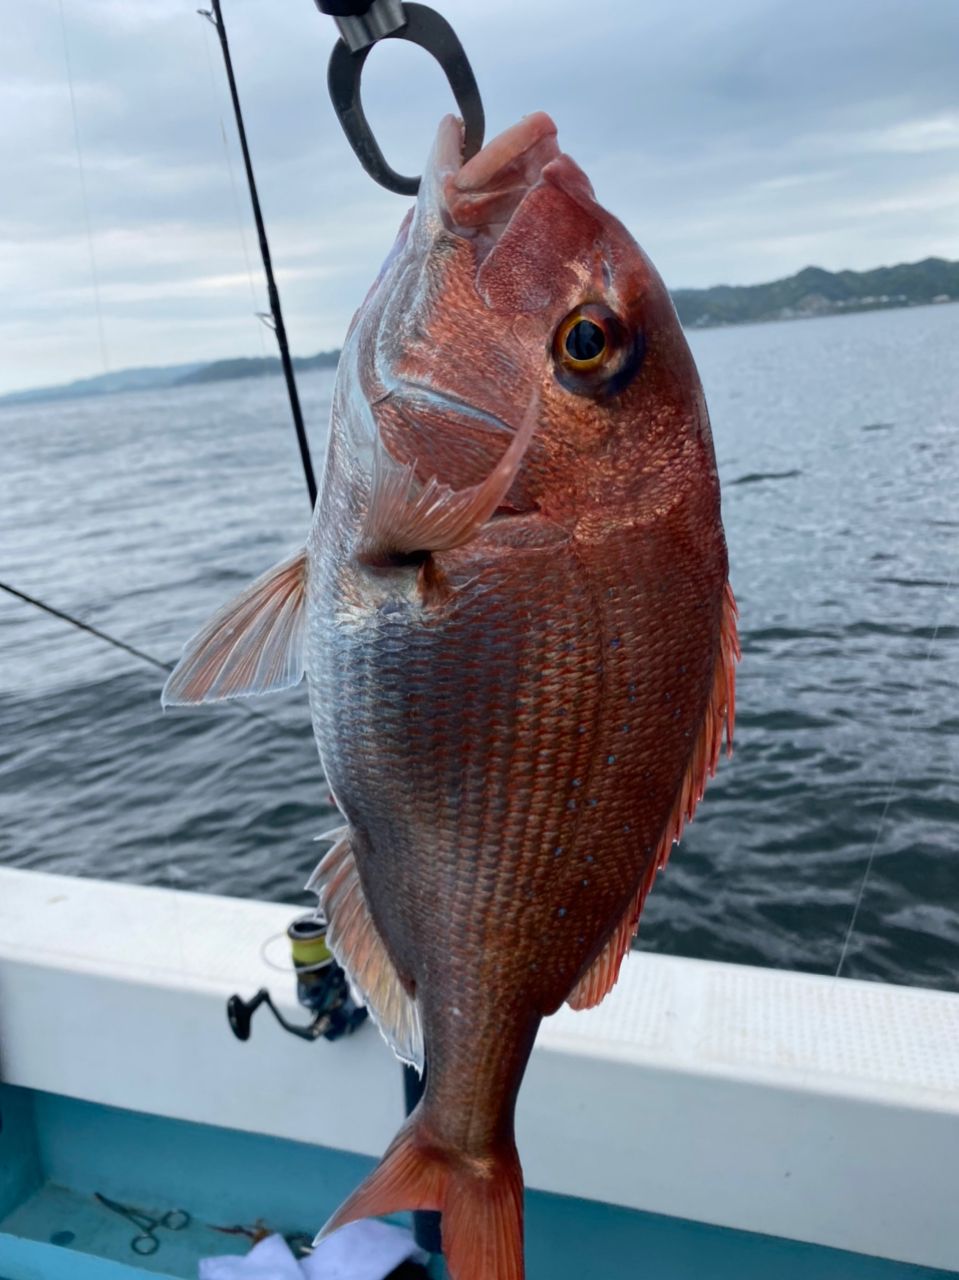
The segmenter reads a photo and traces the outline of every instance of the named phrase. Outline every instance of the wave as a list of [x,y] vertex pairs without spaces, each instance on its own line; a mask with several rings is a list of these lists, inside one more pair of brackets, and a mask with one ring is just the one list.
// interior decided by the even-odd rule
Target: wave
[[730,487],[796,478],[803,474],[800,469],[791,469],[786,471],[774,472],[751,472],[726,483]]

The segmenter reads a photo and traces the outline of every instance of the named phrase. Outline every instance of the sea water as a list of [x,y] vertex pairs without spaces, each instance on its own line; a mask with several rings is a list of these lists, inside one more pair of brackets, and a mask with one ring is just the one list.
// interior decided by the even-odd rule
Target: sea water
[[[696,332],[691,335],[713,420],[733,581],[743,617],[736,753],[721,769],[646,906],[638,945],[679,954],[834,972],[869,865],[843,973],[959,990],[959,305]],[[330,825],[331,805],[316,759],[303,689],[246,704],[160,712],[161,672],[0,594],[0,864],[295,902],[319,852],[311,837]],[[216,607],[303,540],[310,511],[281,380],[269,378],[0,410],[0,577],[167,661]],[[300,380],[315,456],[322,453],[333,376],[319,371]]]

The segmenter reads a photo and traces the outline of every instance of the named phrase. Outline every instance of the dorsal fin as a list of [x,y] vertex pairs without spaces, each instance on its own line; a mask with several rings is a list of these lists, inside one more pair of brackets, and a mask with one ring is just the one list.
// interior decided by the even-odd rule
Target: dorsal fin
[[374,1021],[397,1056],[423,1073],[423,1035],[416,1001],[405,989],[372,918],[360,880],[350,840],[349,827],[344,827],[328,834],[335,842],[307,883],[306,890],[316,893],[328,922],[327,945],[346,972],[358,998],[367,1006]]
[[187,642],[181,659],[167,681],[160,699],[163,706],[202,703],[277,690],[297,684],[304,673],[307,557],[303,549],[256,579],[245,591],[218,611],[196,635]]
[[625,955],[635,934],[643,905],[657,873],[666,864],[673,846],[680,838],[686,822],[692,819],[707,782],[715,773],[725,732],[727,755],[732,753],[735,712],[735,666],[741,655],[736,622],[738,611],[731,588],[727,582],[723,602],[720,643],[711,693],[702,725],[673,808],[655,855],[651,861],[636,896],[600,954],[577,983],[566,1002],[574,1009],[586,1009],[599,1004],[615,984]]

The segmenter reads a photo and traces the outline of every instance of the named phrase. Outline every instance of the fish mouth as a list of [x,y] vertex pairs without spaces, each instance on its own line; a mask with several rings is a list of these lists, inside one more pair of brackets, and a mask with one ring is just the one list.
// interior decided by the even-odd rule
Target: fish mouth
[[421,200],[449,232],[474,242],[478,257],[481,261],[496,244],[528,194],[542,179],[544,169],[560,156],[556,126],[547,113],[537,112],[523,119],[493,139],[468,161],[462,160],[463,126],[454,116],[446,116],[440,125],[421,188]]

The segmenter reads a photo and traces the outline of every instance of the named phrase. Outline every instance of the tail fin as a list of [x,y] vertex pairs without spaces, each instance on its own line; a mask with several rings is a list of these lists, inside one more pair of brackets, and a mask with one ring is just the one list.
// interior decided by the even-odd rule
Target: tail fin
[[523,1178],[515,1146],[477,1159],[444,1150],[423,1133],[418,1111],[403,1126],[377,1168],[337,1211],[319,1234],[321,1238],[356,1220],[404,1210],[439,1210],[442,1215],[442,1239],[450,1280],[524,1280],[523,1243]]

